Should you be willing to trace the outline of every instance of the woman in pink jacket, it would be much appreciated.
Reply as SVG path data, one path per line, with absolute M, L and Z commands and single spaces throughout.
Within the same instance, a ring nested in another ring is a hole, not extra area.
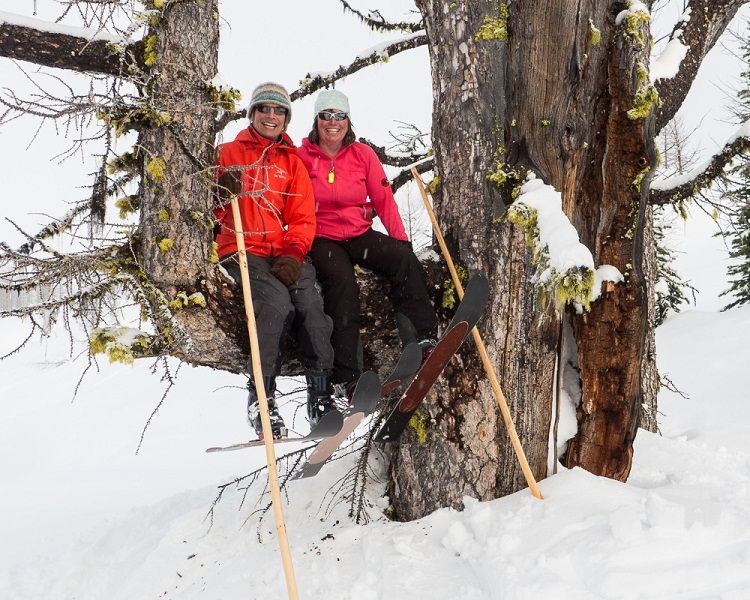
M 385 172 L 374 151 L 368 146 L 356 141 L 349 117 L 349 101 L 344 94 L 335 90 L 323 90 L 315 101 L 315 120 L 308 138 L 304 139 L 298 153 L 310 175 L 316 202 L 316 234 L 310 254 L 323 290 L 325 311 L 333 320 L 332 342 L 335 356 L 332 381 L 336 384 L 344 384 L 348 396 L 362 369 L 359 347 L 360 314 L 359 291 L 354 272 L 354 264 L 384 274 L 391 282 L 391 300 L 398 318 L 404 342 L 419 340 L 425 354 L 435 345 L 437 320 L 429 298 L 422 268 L 411 247 Z M 388 233 L 383 234 L 372 229 L 373 213 L 378 215 Z

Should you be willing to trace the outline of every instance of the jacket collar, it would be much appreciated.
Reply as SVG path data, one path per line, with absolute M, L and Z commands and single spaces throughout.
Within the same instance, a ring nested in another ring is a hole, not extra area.
M 322 157 L 326 159 L 330 160 L 330 157 L 324 152 L 320 146 L 310 141 L 309 138 L 305 138 L 302 140 L 301 147 L 303 148 L 312 155 Z M 338 158 L 343 154 L 350 148 L 354 146 L 354 143 L 350 143 L 340 149 L 334 158 Z
M 283 132 L 278 140 L 274 142 L 262 136 L 250 125 L 239 132 L 234 140 L 255 146 L 258 146 L 263 148 L 275 144 L 281 149 L 287 150 L 295 148 L 294 144 L 286 132 Z

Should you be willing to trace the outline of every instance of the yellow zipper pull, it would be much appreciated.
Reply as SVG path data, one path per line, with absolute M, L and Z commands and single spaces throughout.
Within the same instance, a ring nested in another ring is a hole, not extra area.
M 334 165 L 333 161 L 331 161 L 330 170 L 328 174 L 328 182 L 329 184 L 333 184 L 335 179 L 334 170 Z

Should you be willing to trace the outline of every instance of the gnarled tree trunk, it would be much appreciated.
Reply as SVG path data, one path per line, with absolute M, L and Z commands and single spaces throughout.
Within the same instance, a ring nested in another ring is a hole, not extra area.
M 419 2 L 428 34 L 434 91 L 433 142 L 441 192 L 436 195 L 437 212 L 458 259 L 469 269 L 488 272 L 492 285 L 491 306 L 481 327 L 535 476 L 544 478 L 559 321 L 552 307 L 541 303 L 532 283 L 535 270 L 520 233 L 509 221 L 497 220 L 528 168 L 561 192 L 565 210 L 598 264 L 614 264 L 626 277 L 626 282 L 610 287 L 587 313 L 574 317 L 582 390 L 578 436 L 570 443 L 567 465 L 580 465 L 593 472 L 624 479 L 629 471 L 641 397 L 641 364 L 646 326 L 645 293 L 642 271 L 642 231 L 646 196 L 634 182 L 648 178 L 644 169 L 653 164 L 651 118 L 635 120 L 628 117 L 639 85 L 637 62 L 648 63 L 648 31 L 638 28 L 644 44 L 636 43 L 614 24 L 620 3 L 564 0 L 550 4 L 522 0 L 508 5 L 475 1 L 449 4 L 428 0 Z M 422 443 L 415 432 L 404 439 L 394 459 L 392 497 L 398 516 L 409 520 L 445 505 L 460 505 L 464 493 L 486 500 L 526 486 L 473 348 L 462 351 L 460 367 L 446 373 L 448 384 L 427 407 L 436 431 Z

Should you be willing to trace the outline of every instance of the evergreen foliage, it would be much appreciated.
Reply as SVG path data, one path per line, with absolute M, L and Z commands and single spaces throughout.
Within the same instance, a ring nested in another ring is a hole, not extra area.
M 732 285 L 720 295 L 731 295 L 734 299 L 722 309 L 725 310 L 750 303 L 750 153 L 744 152 L 735 157 L 735 165 L 729 172 L 729 178 L 735 184 L 727 194 L 727 198 L 734 207 L 731 220 L 732 227 L 726 235 L 730 248 L 730 257 L 734 260 L 727 270 L 728 278 Z M 742 88 L 738 93 L 733 113 L 741 124 L 750 120 L 750 41 L 746 41 L 742 47 L 745 68 L 742 74 Z

